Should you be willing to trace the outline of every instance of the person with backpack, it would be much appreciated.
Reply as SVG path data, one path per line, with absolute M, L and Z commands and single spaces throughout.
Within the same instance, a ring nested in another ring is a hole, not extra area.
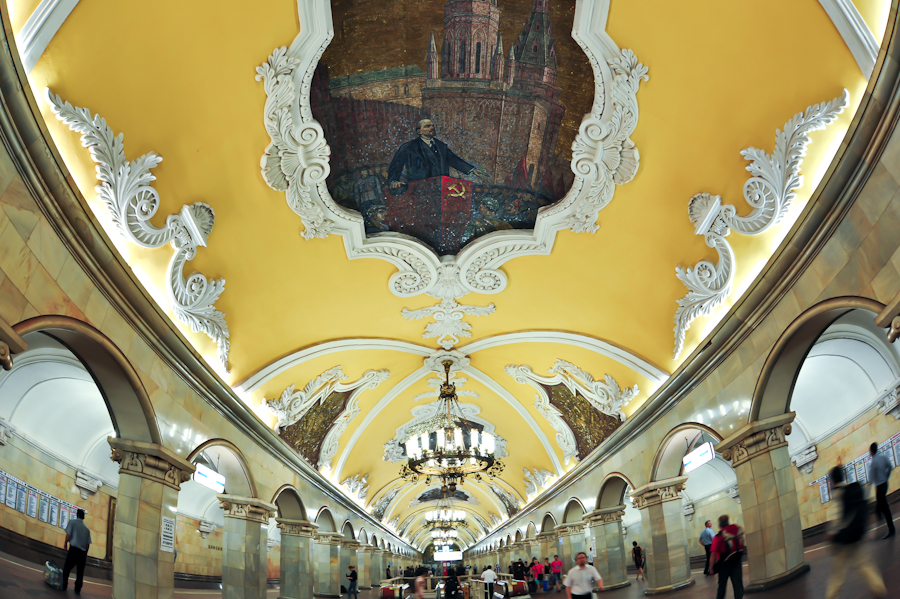
M 721 515 L 718 520 L 720 532 L 714 536 L 710 552 L 709 570 L 719 575 L 716 599 L 723 599 L 726 595 L 728 580 L 731 579 L 735 599 L 742 599 L 744 594 L 743 583 L 742 558 L 744 549 L 744 531 L 738 524 L 729 524 L 729 515 Z
M 838 529 L 833 536 L 833 558 L 830 565 L 831 572 L 828 580 L 826 599 L 835 599 L 846 578 L 847 569 L 851 568 L 862 577 L 874 597 L 882 598 L 887 596 L 886 588 L 881 576 L 861 542 L 868 522 L 868 505 L 861 485 L 856 482 L 845 484 L 843 467 L 839 465 L 833 468 L 830 473 L 831 482 L 836 495 L 840 495 L 842 513 L 841 518 L 837 523 Z

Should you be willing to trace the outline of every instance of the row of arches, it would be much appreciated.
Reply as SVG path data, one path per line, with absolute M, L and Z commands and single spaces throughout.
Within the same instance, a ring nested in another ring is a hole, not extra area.
M 320 505 L 309 505 L 296 485 L 288 482 L 264 495 L 248 459 L 237 445 L 225 438 L 202 439 L 192 437 L 190 428 L 168 423 L 157 414 L 146 386 L 126 356 L 111 340 L 85 322 L 54 315 L 26 320 L 13 327 L 28 349 L 15 355 L 11 371 L 0 373 L 0 423 L 15 433 L 0 455 L 0 462 L 12 476 L 27 479 L 29 465 L 47 475 L 33 480 L 42 490 L 86 509 L 93 538 L 91 557 L 111 560 L 114 593 L 129 594 L 127 587 L 140 584 L 127 576 L 129 560 L 149 559 L 158 564 L 159 587 L 172 586 L 175 578 L 233 580 L 250 586 L 249 577 L 226 576 L 228 552 L 240 550 L 230 545 L 241 538 L 240 548 L 258 546 L 252 553 L 261 577 L 253 583 L 264 591 L 267 580 L 285 574 L 284 559 L 289 557 L 292 580 L 282 584 L 309 585 L 309 592 L 332 594 L 341 583 L 335 573 L 313 571 L 315 561 L 338 551 L 344 563 L 360 563 L 360 586 L 365 588 L 383 579 L 384 564 L 411 561 L 416 553 L 388 530 L 367 529 L 368 523 L 337 514 L 345 509 L 324 499 Z M 213 489 L 196 481 L 190 474 L 202 467 L 223 478 L 222 488 Z M 169 550 L 162 541 L 160 520 L 171 519 L 176 530 Z M 43 520 L 42 540 L 63 534 Z M 156 541 L 136 543 L 139 530 L 150 530 Z M 81 500 L 73 493 L 72 480 L 81 485 Z M 304 562 L 305 572 L 297 573 L 297 562 Z
M 664 434 L 648 457 L 627 462 L 614 471 L 598 467 L 570 487 L 578 492 L 544 510 L 536 509 L 526 518 L 515 519 L 473 548 L 470 556 L 503 566 L 512 558 L 551 557 L 556 553 L 571 561 L 578 550 L 590 551 L 605 579 L 626 583 L 625 568 L 633 539 L 644 546 L 651 564 L 653 547 L 667 549 L 665 564 L 680 563 L 677 573 L 673 567 L 647 572 L 650 588 L 669 589 L 690 583 L 690 557 L 702 558 L 702 549 L 691 547 L 705 522 L 726 513 L 747 529 L 751 586 L 766 588 L 806 571 L 803 555 L 803 530 L 823 523 L 827 507 L 818 501 L 818 488 L 810 490 L 808 482 L 838 462 L 815 465 L 820 470 L 812 475 L 817 443 L 821 452 L 847 431 L 879 418 L 888 424 L 894 421 L 880 414 L 879 401 L 900 385 L 900 351 L 874 322 L 884 305 L 864 298 L 848 297 L 830 299 L 807 310 L 786 329 L 769 352 L 751 397 L 730 397 L 724 389 L 716 407 L 700 409 Z M 684 456 L 707 442 L 715 448 L 712 459 L 691 472 L 685 471 Z M 866 451 L 871 440 L 882 442 L 895 433 L 896 424 L 873 425 L 866 430 L 884 430 L 877 439 L 864 439 Z M 766 554 L 781 557 L 766 562 Z

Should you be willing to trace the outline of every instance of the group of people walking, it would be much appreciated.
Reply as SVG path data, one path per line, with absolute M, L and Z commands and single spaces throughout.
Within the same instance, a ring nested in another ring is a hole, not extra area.
M 603 590 L 602 577 L 592 565 L 588 564 L 587 553 L 579 552 L 576 556 L 576 565 L 567 572 L 564 581 L 562 574 L 563 564 L 558 555 L 554 555 L 554 559 L 545 558 L 543 563 L 535 556 L 527 566 L 522 559 L 510 563 L 508 571 L 516 580 L 525 580 L 529 585 L 529 593 L 551 592 L 551 588 L 558 593 L 564 588 L 568 599 L 590 599 L 595 588 Z M 489 564 L 482 573 L 482 579 L 485 583 L 486 596 L 489 598 L 494 596 L 494 586 L 498 577 Z

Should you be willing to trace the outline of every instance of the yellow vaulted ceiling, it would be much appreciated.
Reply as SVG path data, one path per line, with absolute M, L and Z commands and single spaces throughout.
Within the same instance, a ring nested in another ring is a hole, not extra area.
M 612 0 L 607 31 L 620 48 L 631 48 L 650 73 L 637 94 L 640 118 L 632 138 L 640 152 L 640 169 L 632 182 L 617 187 L 613 200 L 600 214 L 597 234 L 558 233 L 551 255 L 516 258 L 503 266 L 509 286 L 496 296 L 465 296 L 463 304 L 496 304 L 495 314 L 468 318 L 473 334 L 457 346 L 515 332 L 556 331 L 607 341 L 668 374 L 674 371 L 750 284 L 808 200 L 838 147 L 864 91 L 866 80 L 830 19 L 817 0 L 759 0 L 755 2 Z M 230 373 L 221 376 L 235 386 L 279 358 L 335 340 L 364 338 L 402 341 L 421 346 L 421 352 L 347 347 L 294 364 L 242 395 L 265 422 L 275 422 L 259 405 L 293 384 L 300 388 L 326 369 L 340 364 L 351 382 L 370 369 L 390 369 L 388 381 L 360 395 L 360 414 L 340 438 L 335 478 L 369 473 L 369 500 L 396 484 L 398 465 L 382 460 L 382 447 L 411 416 L 414 396 L 427 391 L 426 376 L 409 378 L 438 345 L 422 336 L 426 320 L 406 320 L 400 311 L 434 305 L 433 297 L 398 298 L 387 287 L 395 267 L 378 259 L 349 260 L 340 236 L 304 241 L 300 220 L 260 176 L 260 157 L 270 140 L 263 126 L 264 91 L 254 72 L 277 46 L 289 45 L 302 29 L 295 0 L 188 2 L 167 0 L 138 5 L 112 0 L 94 0 L 77 4 L 28 77 L 51 135 L 89 206 L 105 226 L 109 220 L 95 194 L 95 165 L 75 134 L 56 119 L 41 98 L 45 88 L 104 117 L 115 132 L 122 132 L 129 160 L 153 150 L 163 157 L 153 184 L 162 199 L 155 225 L 185 204 L 201 201 L 215 209 L 215 226 L 208 243 L 186 267 L 228 281 L 216 307 L 226 313 L 231 335 Z M 804 182 L 788 218 L 762 237 L 730 236 L 737 259 L 735 292 L 712 316 L 694 321 L 679 361 L 672 360 L 674 310 L 685 290 L 674 269 L 715 257 L 688 220 L 687 201 L 701 190 L 717 194 L 746 214 L 741 188 L 748 175 L 740 151 L 750 145 L 772 152 L 776 131 L 796 112 L 839 95 L 845 87 L 850 92 L 850 106 L 829 129 L 815 133 L 803 166 Z M 467 388 L 480 396 L 459 398 L 478 407 L 509 445 L 503 484 L 524 498 L 523 468 L 568 471 L 552 427 L 535 407 L 535 388 L 515 382 L 503 369 L 508 364 L 526 364 L 542 375 L 559 359 L 570 361 L 599 379 L 610 373 L 622 387 L 639 386 L 640 393 L 625 412 L 631 416 L 660 384 L 618 361 L 568 342 L 512 343 L 471 353 L 471 367 L 493 382 L 492 388 L 468 375 Z M 147 250 L 115 241 L 127 262 L 166 311 L 165 272 L 172 249 Z M 861 14 L 880 43 L 889 3 L 855 0 Z M 406 489 L 387 514 L 403 521 L 425 506 L 409 507 L 410 500 L 426 488 L 421 484 Z M 500 512 L 486 489 L 467 482 L 465 489 L 480 501 L 470 508 L 486 519 Z M 19 31 L 38 3 L 34 0 L 9 0 L 13 30 Z M 214 362 L 215 348 L 210 340 L 175 321 L 200 354 Z M 394 1 L 367 1 L 374 19 Z M 445 0 L 430 0 L 439 11 Z

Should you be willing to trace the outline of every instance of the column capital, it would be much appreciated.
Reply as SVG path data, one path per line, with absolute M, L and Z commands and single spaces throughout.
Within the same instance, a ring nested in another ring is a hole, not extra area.
M 311 538 L 315 536 L 318 526 L 314 523 L 304 520 L 296 520 L 276 518 L 277 527 L 280 531 L 282 536 L 298 536 Z
M 316 543 L 323 545 L 332 545 L 337 546 L 342 545 L 345 540 L 341 533 L 333 532 L 319 532 L 316 536 Z
M 345 539 L 344 543 L 341 544 L 351 549 L 358 549 L 361 547 L 361 543 L 359 541 L 351 539 Z
M 594 526 L 600 524 L 607 524 L 621 521 L 623 517 L 626 506 L 624 504 L 605 508 L 600 508 L 588 513 L 584 517 L 584 522 L 589 526 Z
M 517 541 L 513 543 L 509 546 L 513 549 L 520 549 L 524 548 L 525 543 L 523 542 L 525 541 Z
M 582 534 L 584 531 L 584 523 L 566 523 L 555 527 L 554 531 L 556 535 L 561 537 Z
M 791 423 L 795 417 L 795 412 L 789 412 L 781 415 L 749 423 L 743 426 L 716 446 L 716 451 L 720 453 L 725 460 L 732 462 L 732 467 L 736 467 L 752 458 L 775 449 L 787 446 L 786 437 L 791 433 L 792 427 Z
M 544 541 L 556 538 L 556 533 L 552 530 L 548 531 L 542 532 L 536 535 L 536 539 L 539 541 Z
M 642 509 L 669 501 L 680 500 L 680 493 L 683 489 L 688 477 L 684 475 L 658 481 L 654 481 L 643 486 L 635 489 L 631 492 L 632 501 L 635 509 Z
M 111 460 L 120 464 L 119 473 L 129 474 L 158 482 L 180 491 L 180 484 L 189 480 L 196 468 L 193 464 L 182 458 L 167 448 L 158 444 L 108 437 L 107 441 L 112 449 Z
M 225 512 L 224 517 L 229 518 L 240 519 L 258 522 L 261 524 L 267 524 L 272 514 L 277 513 L 277 507 L 273 504 L 254 498 L 225 494 L 217 494 L 221 507 Z

